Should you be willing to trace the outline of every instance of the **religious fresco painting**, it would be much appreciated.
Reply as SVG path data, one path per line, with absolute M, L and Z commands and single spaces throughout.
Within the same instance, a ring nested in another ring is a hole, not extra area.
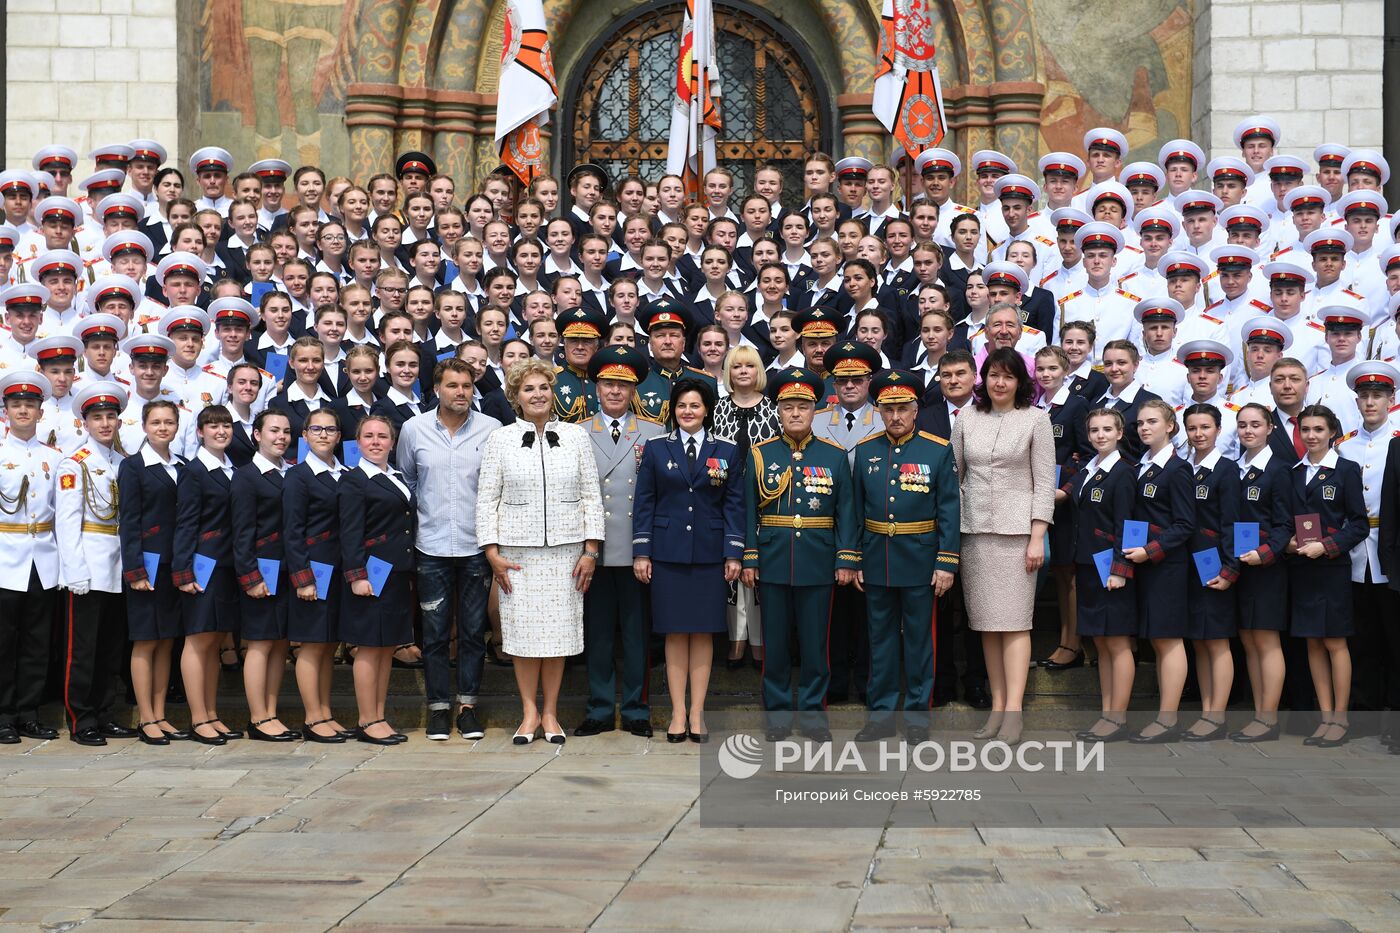
M 266 156 L 319 164 L 331 175 L 358 176 L 390 169 L 395 151 L 423 147 L 449 173 L 469 188 L 496 165 L 491 140 L 503 3 L 498 0 L 193 0 L 178 7 L 198 51 L 199 111 L 194 129 L 203 137 L 224 139 L 240 166 Z M 1103 15 L 1104 4 L 1067 0 L 897 0 L 920 7 L 933 19 L 952 148 L 965 155 L 980 148 L 998 148 L 1028 167 L 1046 150 L 1081 150 L 1083 134 L 1093 126 L 1112 126 L 1127 135 L 1134 158 L 1154 159 L 1160 143 L 1190 130 L 1193 34 L 1191 0 L 1113 0 L 1112 15 Z M 781 61 L 802 100 L 806 129 L 785 128 L 783 139 L 748 141 L 750 150 L 787 154 L 793 142 L 822 138 L 836 154 L 889 158 L 889 139 L 870 112 L 870 92 L 879 39 L 879 1 L 819 0 L 717 0 L 718 19 L 767 38 L 768 48 L 794 46 Z M 548 128 L 552 159 L 595 154 L 598 123 L 580 108 L 604 109 L 610 71 L 599 63 L 630 54 L 650 19 L 679 20 L 669 3 L 600 4 L 597 0 L 549 0 L 545 3 L 561 92 L 560 108 Z M 767 75 L 723 76 L 730 87 L 752 98 Z M 651 169 L 659 155 L 649 150 L 619 161 Z M 820 100 L 830 102 L 827 113 L 812 112 Z

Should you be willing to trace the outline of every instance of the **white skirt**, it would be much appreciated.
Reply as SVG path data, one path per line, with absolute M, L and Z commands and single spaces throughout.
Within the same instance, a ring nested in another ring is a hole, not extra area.
M 751 645 L 758 647 L 762 645 L 761 613 L 756 598 L 756 588 L 749 588 L 740 581 L 737 585 L 737 596 L 736 605 L 727 606 L 727 618 L 729 630 L 729 641 L 734 642 L 747 640 Z
M 503 647 L 509 655 L 544 658 L 572 656 L 582 652 L 584 645 L 583 623 L 584 595 L 575 588 L 572 572 L 583 550 L 582 542 L 550 547 L 500 547 L 499 552 L 507 561 L 520 565 L 521 569 L 510 571 L 511 592 L 500 591 L 499 602 Z

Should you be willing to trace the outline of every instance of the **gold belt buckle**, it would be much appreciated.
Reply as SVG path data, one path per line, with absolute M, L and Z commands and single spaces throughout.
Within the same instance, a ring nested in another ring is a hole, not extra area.
M 28 523 L 27 528 L 28 534 L 32 537 L 37 536 L 37 521 L 32 519 Z
M 799 529 L 803 527 L 803 521 L 802 516 L 799 514 L 793 516 L 793 528 Z
M 896 523 L 892 521 L 887 522 L 887 536 L 892 537 L 896 535 Z

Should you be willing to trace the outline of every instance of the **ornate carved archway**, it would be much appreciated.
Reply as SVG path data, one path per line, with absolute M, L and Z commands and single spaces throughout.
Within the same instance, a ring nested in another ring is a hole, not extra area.
M 565 164 L 583 160 L 601 163 L 615 178 L 630 174 L 656 178 L 665 171 L 671 113 L 675 47 L 683 15 L 682 3 L 664 2 L 635 13 L 598 42 L 568 84 L 561 112 L 573 121 L 561 127 L 561 156 Z M 750 191 L 754 167 L 761 162 L 776 162 L 785 177 L 785 190 L 801 191 L 802 158 L 808 152 L 829 147 L 826 90 L 814 80 L 804 53 L 778 26 L 753 10 L 716 3 L 717 46 L 723 83 L 720 107 L 724 123 L 717 147 L 718 159 L 735 173 L 735 191 Z

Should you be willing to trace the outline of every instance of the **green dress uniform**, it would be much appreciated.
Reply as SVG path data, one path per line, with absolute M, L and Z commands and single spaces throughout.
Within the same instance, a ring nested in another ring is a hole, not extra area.
M 858 570 L 858 519 L 846 452 L 837 445 L 811 435 L 798 442 L 782 435 L 752 447 L 747 463 L 744 567 L 757 569 L 765 650 L 762 681 L 764 705 L 773 726 L 786 727 L 794 709 L 791 679 L 793 648 L 789 634 L 795 625 L 798 640 L 799 672 L 796 711 L 822 713 L 830 677 L 828 646 L 831 601 L 836 570 Z M 775 378 L 775 399 L 803 397 L 814 402 L 822 380 L 812 371 L 798 368 Z
M 595 384 L 590 378 L 586 367 L 582 369 L 567 364 L 556 369 L 553 411 L 558 420 L 568 423 L 580 423 L 592 417 L 599 409 Z M 606 319 L 602 313 L 587 305 L 561 312 L 556 319 L 556 328 L 562 340 L 592 340 L 600 342 L 606 329 Z
M 566 365 L 556 369 L 553 406 L 555 418 L 566 423 L 578 423 L 589 420 L 599 409 L 595 383 L 588 379 L 586 374 Z

